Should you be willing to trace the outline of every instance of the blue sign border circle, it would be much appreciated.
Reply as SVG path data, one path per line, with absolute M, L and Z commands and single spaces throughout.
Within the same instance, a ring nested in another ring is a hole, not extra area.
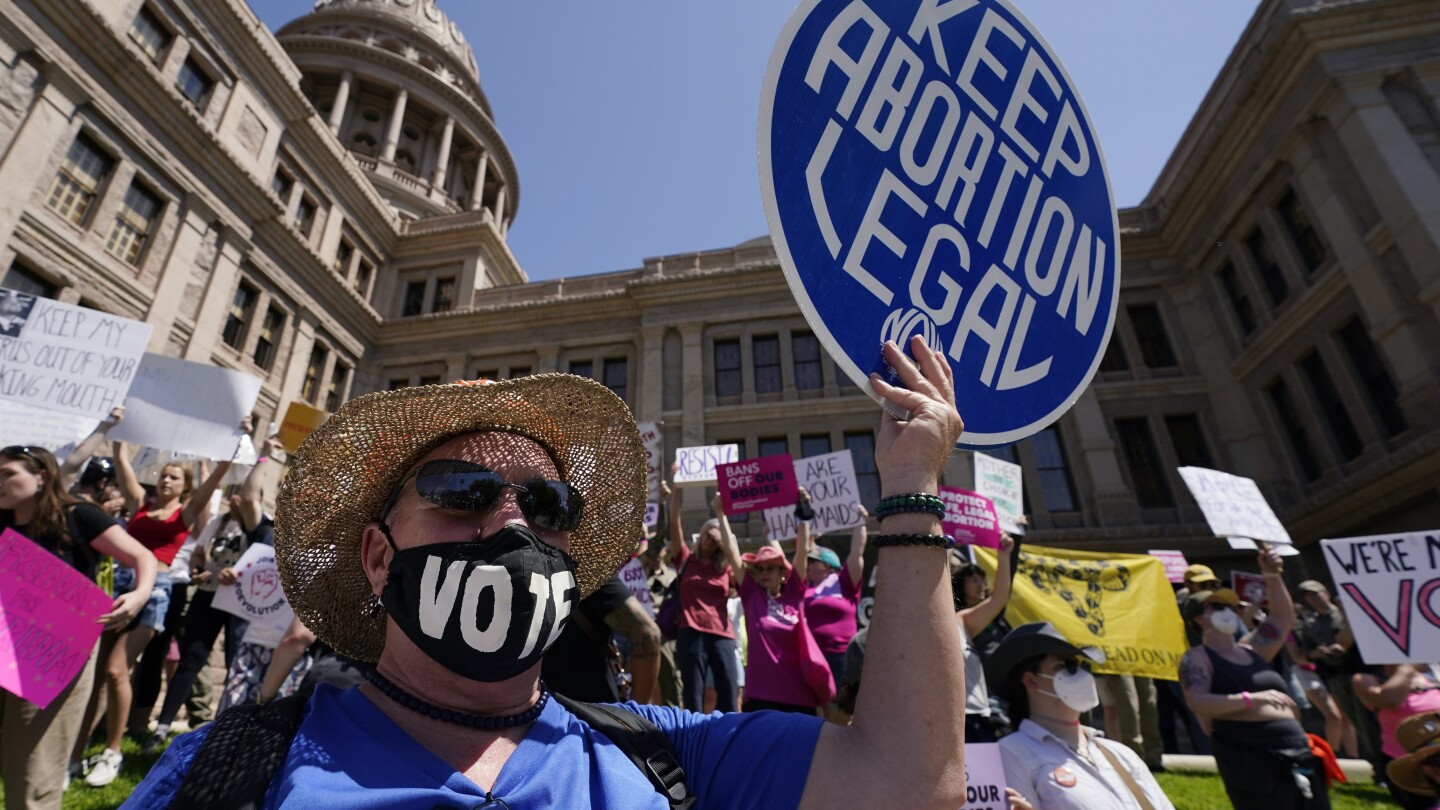
M 859 388 L 879 404 L 883 401 L 868 381 L 871 369 L 862 369 L 835 338 L 813 303 L 796 264 L 784 230 L 774 182 L 772 145 L 774 103 L 783 66 L 798 33 L 819 5 L 832 0 L 803 0 L 786 21 L 772 50 L 762 85 L 757 128 L 757 155 L 761 193 L 770 235 L 788 285 L 807 322 L 835 362 Z M 1114 236 L 1114 278 L 1106 311 L 1105 333 L 1089 367 L 1073 389 L 1051 411 L 1023 426 L 1011 430 L 989 433 L 977 433 L 967 428 L 956 445 L 962 448 L 982 448 L 1006 445 L 1025 439 L 1052 424 L 1074 405 L 1093 379 L 1113 335 L 1122 277 L 1122 254 L 1121 235 L 1113 188 L 1106 158 L 1087 107 L 1068 71 L 1038 29 L 1008 0 L 981 0 L 981 5 L 998 6 L 1024 26 L 1025 32 L 1045 53 L 1066 87 L 1070 89 L 1082 122 L 1090 134 L 1110 203 L 1111 225 Z M 957 400 L 957 404 L 964 414 L 966 403 Z

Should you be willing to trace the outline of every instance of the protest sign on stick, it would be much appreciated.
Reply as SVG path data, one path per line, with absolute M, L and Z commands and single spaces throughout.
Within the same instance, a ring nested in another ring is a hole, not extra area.
M 1021 550 L 1006 617 L 1012 626 L 1048 620 L 1075 646 L 1099 646 L 1107 655 L 1107 661 L 1093 666 L 1096 673 L 1136 675 L 1177 681 L 1179 660 L 1188 646 L 1173 591 L 1160 560 L 1150 554 L 1116 554 L 1026 545 Z M 993 578 L 997 569 L 997 551 L 981 547 L 971 547 L 981 567 Z
M 1290 536 L 1265 499 L 1254 480 L 1219 471 L 1196 467 L 1179 467 L 1178 471 L 1200 507 L 1213 533 L 1219 538 L 1246 539 L 1288 545 L 1292 543 Z
M 647 502 L 643 525 L 646 527 L 657 527 L 659 520 L 659 502 Z
M 1161 560 L 1164 565 L 1167 578 L 1172 584 L 1183 582 L 1185 570 L 1188 564 L 1182 552 L 1175 550 L 1151 550 L 1147 553 Z
M 975 492 L 992 502 L 1002 529 L 1014 535 L 1023 534 L 1023 528 L 1018 521 L 1024 513 L 1023 486 L 1023 472 L 1020 465 L 977 452 L 973 454 L 975 473 Z
M 724 513 L 731 516 L 771 508 L 794 507 L 798 496 L 798 486 L 794 463 L 789 453 L 784 453 L 717 466 L 717 482 Z
M 0 446 L 21 445 L 40 447 L 53 451 L 79 442 L 97 426 L 98 421 L 87 416 L 55 412 L 39 407 L 12 400 L 0 400 Z
M 136 375 L 153 327 L 149 324 L 0 287 L 0 399 L 24 403 L 55 413 L 73 414 L 97 421 L 104 419 L 115 406 L 122 405 Z
M 941 485 L 938 495 L 945 504 L 946 513 L 942 520 L 942 528 L 945 534 L 953 536 L 958 542 L 969 545 L 978 545 L 990 548 L 1000 548 L 1001 532 L 993 503 L 987 498 L 975 492 Z
M 1238 571 L 1232 571 L 1232 587 L 1242 600 L 1258 605 L 1263 608 L 1268 609 L 1268 590 L 1263 575 L 1250 572 Z
M 1113 328 L 1120 284 L 1120 229 L 1105 162 L 1090 118 L 1071 78 L 1044 39 L 1008 0 L 927 1 L 803 2 L 788 20 L 775 45 L 762 87 L 758 135 L 760 182 L 771 237 L 789 286 L 811 327 L 839 368 L 874 398 L 868 374 L 889 375 L 878 349 L 887 338 L 904 346 L 914 334 L 946 355 L 953 369 L 955 400 L 965 407 L 964 447 L 998 446 L 1021 440 L 1055 421 L 1078 399 L 1098 367 Z
M 832 531 L 853 528 L 865 522 L 858 510 L 860 503 L 858 485 L 851 453 L 849 449 L 796 460 L 793 464 L 799 486 L 804 486 L 810 494 L 815 516 L 811 523 L 812 532 L 817 535 Z M 797 535 L 793 505 L 763 510 L 769 539 L 778 540 L 792 539 Z
M 97 620 L 111 610 L 113 602 L 95 583 L 53 554 L 13 530 L 7 528 L 0 535 L 0 687 L 45 709 L 74 679 L 89 659 L 103 628 Z
M 701 486 L 716 483 L 716 467 L 721 464 L 732 463 L 738 460 L 739 450 L 736 444 L 677 448 L 676 455 L 677 467 L 673 484 L 680 486 Z
M 1321 540 L 1321 548 L 1364 662 L 1371 665 L 1410 663 L 1434 663 L 1440 650 L 1440 530 Z
M 647 475 L 647 499 L 651 501 L 658 501 L 660 497 L 659 485 L 662 474 L 661 467 L 664 459 L 663 448 L 663 440 L 658 422 L 641 422 L 637 423 L 646 457 Z
M 262 381 L 248 374 L 162 355 L 146 353 L 126 402 L 126 419 L 110 432 L 111 439 L 218 460 L 229 460 L 236 452 L 241 434 L 240 422 L 252 412 Z
M 296 452 L 305 439 L 328 418 L 328 413 L 301 401 L 293 401 L 288 406 L 282 419 L 277 436 L 288 453 Z
M 237 616 L 251 623 L 245 641 L 274 648 L 295 616 L 284 595 L 272 545 L 256 543 L 250 546 L 235 564 L 238 579 L 232 586 L 218 586 L 212 604 L 214 608 Z
M 965 745 L 966 799 L 960 810 L 1009 810 L 1003 761 L 998 743 L 967 743 Z

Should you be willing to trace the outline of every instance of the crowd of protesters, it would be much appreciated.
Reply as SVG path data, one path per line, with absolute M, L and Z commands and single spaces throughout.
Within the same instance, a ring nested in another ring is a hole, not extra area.
M 1265 607 L 1245 601 L 1204 565 L 1191 565 L 1175 596 L 1190 644 L 1174 681 L 1091 672 L 1105 657 L 1097 648 L 1075 646 L 1046 621 L 1012 628 L 1005 618 L 1021 539 L 1004 534 L 990 575 L 965 548 L 950 548 L 944 606 L 948 638 L 927 638 L 928 655 L 963 661 L 964 675 L 928 694 L 927 713 L 947 701 L 966 742 L 1000 742 L 1010 808 L 1174 808 L 1152 774 L 1164 770 L 1162 754 L 1210 753 L 1235 808 L 1326 808 L 1337 756 L 1367 759 L 1401 808 L 1433 808 L 1440 769 L 1440 671 L 1431 665 L 1364 665 L 1341 608 L 1321 582 L 1307 579 L 1291 593 L 1272 549 L 1256 557 L 1265 581 Z M 163 751 L 183 725 L 194 730 L 238 706 L 267 706 L 292 693 L 376 724 L 393 722 L 436 754 L 436 730 L 407 724 L 395 711 L 435 709 L 409 693 L 374 644 L 335 629 L 348 618 L 297 605 L 297 617 L 278 642 L 248 639 L 246 623 L 212 605 L 217 589 L 235 584 L 237 562 L 251 545 L 277 543 L 273 505 L 288 458 L 278 438 L 248 437 L 260 450 L 248 472 L 232 474 L 232 462 L 173 461 L 135 470 L 136 448 L 108 442 L 105 434 L 125 417 L 121 408 L 60 459 L 41 447 L 17 446 L 0 449 L 0 528 L 14 528 L 114 596 L 97 649 L 75 679 L 44 709 L 4 692 L 0 751 L 6 808 L 56 808 L 72 777 L 99 788 L 118 778 L 126 729 L 146 753 Z M 860 605 L 868 558 L 898 570 L 910 558 L 866 553 L 874 521 L 860 504 L 862 524 L 842 538 L 812 536 L 809 495 L 802 489 L 794 505 L 796 536 L 790 551 L 769 537 L 744 552 L 716 493 L 693 543 L 684 529 L 682 489 L 661 480 L 659 524 L 616 541 L 633 576 L 605 569 L 547 624 L 535 616 L 527 649 L 544 653 L 528 722 L 544 723 L 547 693 L 573 701 L 680 707 L 691 712 L 794 714 L 872 735 L 883 723 L 917 718 L 895 691 L 916 682 L 895 672 L 899 629 L 877 630 L 874 645 Z M 415 636 L 390 601 L 404 574 L 372 572 L 382 553 L 396 562 L 405 552 L 395 538 L 415 520 L 386 518 L 403 503 L 410 479 L 427 509 L 478 515 L 513 487 L 517 519 L 538 525 L 541 547 L 582 525 L 542 503 L 566 495 L 566 480 L 500 481 L 483 504 L 458 506 L 442 487 L 507 463 L 435 459 L 437 443 L 497 433 L 531 439 L 549 455 L 530 465 L 553 477 L 574 472 L 544 430 L 477 418 L 396 459 L 362 524 L 385 535 L 357 552 L 379 600 L 365 603 L 366 616 L 392 614 L 389 634 L 434 659 L 427 664 L 466 674 Z M 807 756 L 854 764 L 834 748 L 854 741 L 815 735 L 815 726 L 767 722 L 735 726 L 762 751 L 778 740 L 802 741 Z M 186 767 L 207 760 L 199 742 L 163 760 L 131 805 L 190 795 Z M 789 776 L 788 803 L 827 791 L 800 778 L 791 758 L 749 774 L 746 785 Z M 946 401 L 939 391 L 905 405 L 935 408 L 931 432 L 915 440 L 952 446 Z M 683 748 L 688 719 L 645 714 Z M 918 568 L 891 577 L 891 592 L 928 586 Z M 910 369 L 920 390 L 943 361 L 932 357 Z M 556 571 L 542 590 L 560 601 L 564 571 Z M 495 772 L 482 800 L 505 807 Z M 314 689 L 318 683 L 358 687 L 349 698 Z M 931 762 L 939 796 L 955 777 Z M 206 669 L 219 643 L 225 671 L 219 679 Z M 705 754 L 705 769 L 737 755 Z M 878 675 L 863 677 L 867 647 Z M 418 624 L 429 628 L 423 593 Z

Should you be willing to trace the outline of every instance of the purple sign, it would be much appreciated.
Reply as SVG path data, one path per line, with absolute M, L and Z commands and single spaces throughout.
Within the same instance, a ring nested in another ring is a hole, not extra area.
M 974 492 L 942 485 L 939 489 L 939 497 L 945 502 L 946 512 L 942 525 L 944 532 L 952 536 L 960 543 L 998 549 L 1001 541 L 1001 531 L 993 503 L 989 498 Z
M 740 462 L 716 465 L 716 478 L 725 514 L 734 515 L 771 508 L 791 507 L 795 504 L 798 494 L 798 483 L 792 459 L 789 454 L 778 454 Z

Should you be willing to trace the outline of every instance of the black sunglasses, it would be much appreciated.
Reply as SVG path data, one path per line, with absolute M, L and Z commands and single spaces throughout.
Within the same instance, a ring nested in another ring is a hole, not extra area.
M 496 503 L 505 488 L 517 490 L 517 501 L 524 516 L 538 528 L 548 531 L 574 531 L 579 525 L 583 514 L 584 498 L 576 488 L 562 481 L 534 478 L 521 483 L 508 482 L 497 473 L 479 464 L 455 459 L 438 459 L 427 462 L 406 476 L 391 494 L 380 518 L 384 521 L 411 478 L 415 480 L 417 494 L 429 502 L 448 509 L 484 512 Z

